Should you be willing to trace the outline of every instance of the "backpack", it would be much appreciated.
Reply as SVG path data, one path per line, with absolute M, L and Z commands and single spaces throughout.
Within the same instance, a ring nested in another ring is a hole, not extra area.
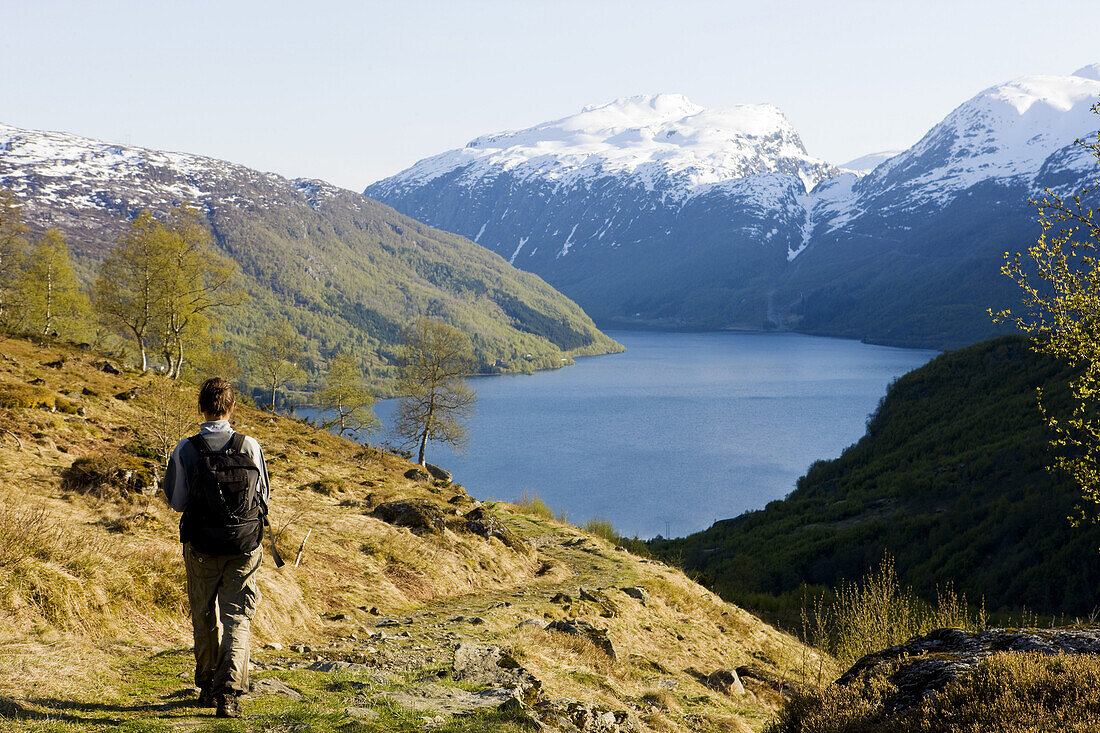
M 268 526 L 267 507 L 258 490 L 260 471 L 251 457 L 242 451 L 245 435 L 235 433 L 222 451 L 212 451 L 202 434 L 190 437 L 188 441 L 198 452 L 199 460 L 188 476 L 189 496 L 180 526 L 181 540 L 203 554 L 221 556 L 251 553 L 261 544 L 264 526 Z M 272 539 L 273 556 L 278 566 L 283 564 Z

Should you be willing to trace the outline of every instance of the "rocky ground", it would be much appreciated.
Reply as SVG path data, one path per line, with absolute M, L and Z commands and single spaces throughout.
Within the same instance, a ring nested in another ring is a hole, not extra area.
M 396 455 L 336 438 L 295 420 L 241 408 L 234 423 L 264 444 L 275 485 L 274 524 L 287 567 L 276 569 L 266 561 L 260 586 L 265 598 L 254 624 L 254 690 L 244 720 L 226 725 L 194 706 L 188 625 L 174 516 L 155 493 L 157 435 L 173 422 L 172 400 L 159 377 L 140 375 L 97 353 L 8 339 L 0 365 L 0 606 L 0 729 L 269 730 L 529 730 L 602 731 L 759 730 L 800 683 L 836 677 L 831 661 L 697 585 L 678 571 L 524 507 L 478 501 L 443 474 L 426 474 Z M 194 395 L 185 395 L 182 406 L 188 416 Z
M 979 632 L 968 632 L 956 629 L 939 629 L 900 645 L 867 655 L 859 660 L 837 680 L 837 685 L 848 686 L 871 677 L 885 677 L 892 689 L 882 702 L 886 713 L 902 712 L 942 691 L 949 685 L 974 672 L 979 664 L 997 654 L 1005 653 L 1055 655 L 1088 655 L 1100 659 L 1100 627 L 1044 629 L 989 629 Z

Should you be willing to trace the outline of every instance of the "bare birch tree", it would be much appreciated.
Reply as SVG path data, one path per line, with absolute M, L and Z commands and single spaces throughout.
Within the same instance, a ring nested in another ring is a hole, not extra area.
M 466 423 L 476 401 L 476 393 L 466 385 L 465 380 L 475 363 L 470 339 L 460 330 L 438 321 L 421 318 L 410 328 L 404 343 L 398 390 L 401 396 L 395 419 L 395 433 L 418 447 L 418 463 L 424 466 L 427 441 L 440 442 L 462 448 L 468 441 Z

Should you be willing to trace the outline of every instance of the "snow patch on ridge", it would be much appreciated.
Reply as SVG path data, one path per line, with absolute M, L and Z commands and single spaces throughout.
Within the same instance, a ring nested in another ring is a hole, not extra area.
M 522 181 L 541 178 L 567 188 L 605 177 L 622 177 L 632 184 L 680 198 L 697 194 L 712 184 L 761 173 L 780 172 L 802 178 L 807 190 L 836 172 L 836 168 L 807 154 L 799 136 L 779 109 L 771 105 L 738 105 L 722 109 L 705 109 L 679 94 L 657 94 L 625 98 L 584 108 L 580 113 L 522 130 L 504 132 L 475 138 L 465 147 L 424 159 L 402 173 L 368 187 L 381 192 L 424 185 L 441 176 L 457 171 L 460 185 L 473 187 L 506 173 Z
M 520 238 L 519 243 L 513 253 L 509 259 L 509 264 L 514 264 L 515 259 L 519 254 L 525 244 L 529 240 L 530 236 Z
M 887 191 L 898 185 L 908 191 L 904 207 L 911 208 L 927 203 L 942 205 L 959 192 L 988 179 L 1030 181 L 1053 153 L 1096 130 L 1100 122 L 1090 109 L 1100 95 L 1100 80 L 1074 76 L 1029 76 L 988 88 L 958 107 L 907 151 L 879 165 L 860 186 L 865 190 Z
M 579 224 L 579 222 L 574 224 L 566 240 L 563 244 L 562 248 L 556 257 L 561 257 L 567 255 L 572 245 L 572 239 Z

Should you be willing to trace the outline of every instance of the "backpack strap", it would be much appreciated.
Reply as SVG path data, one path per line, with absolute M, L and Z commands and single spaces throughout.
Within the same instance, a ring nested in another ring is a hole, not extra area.
M 191 436 L 187 440 L 203 457 L 214 453 L 210 448 L 202 433 Z
M 258 495 L 261 511 L 263 527 L 267 529 L 267 534 L 269 535 L 272 554 L 276 567 L 283 567 L 285 564 L 279 552 L 275 543 L 275 537 L 271 529 L 268 517 L 269 509 L 263 497 Z
M 277 567 L 283 567 L 285 564 L 279 552 L 275 543 L 275 537 L 268 519 L 269 510 L 268 506 L 261 493 L 257 491 L 257 497 L 259 504 L 263 527 L 267 530 L 267 533 L 270 538 L 272 557 Z M 241 452 L 242 450 L 245 438 L 244 433 L 234 433 L 226 452 Z
M 227 447 L 223 450 L 227 453 L 238 453 L 242 452 L 243 445 L 246 437 L 243 433 L 235 432 L 228 443 Z

